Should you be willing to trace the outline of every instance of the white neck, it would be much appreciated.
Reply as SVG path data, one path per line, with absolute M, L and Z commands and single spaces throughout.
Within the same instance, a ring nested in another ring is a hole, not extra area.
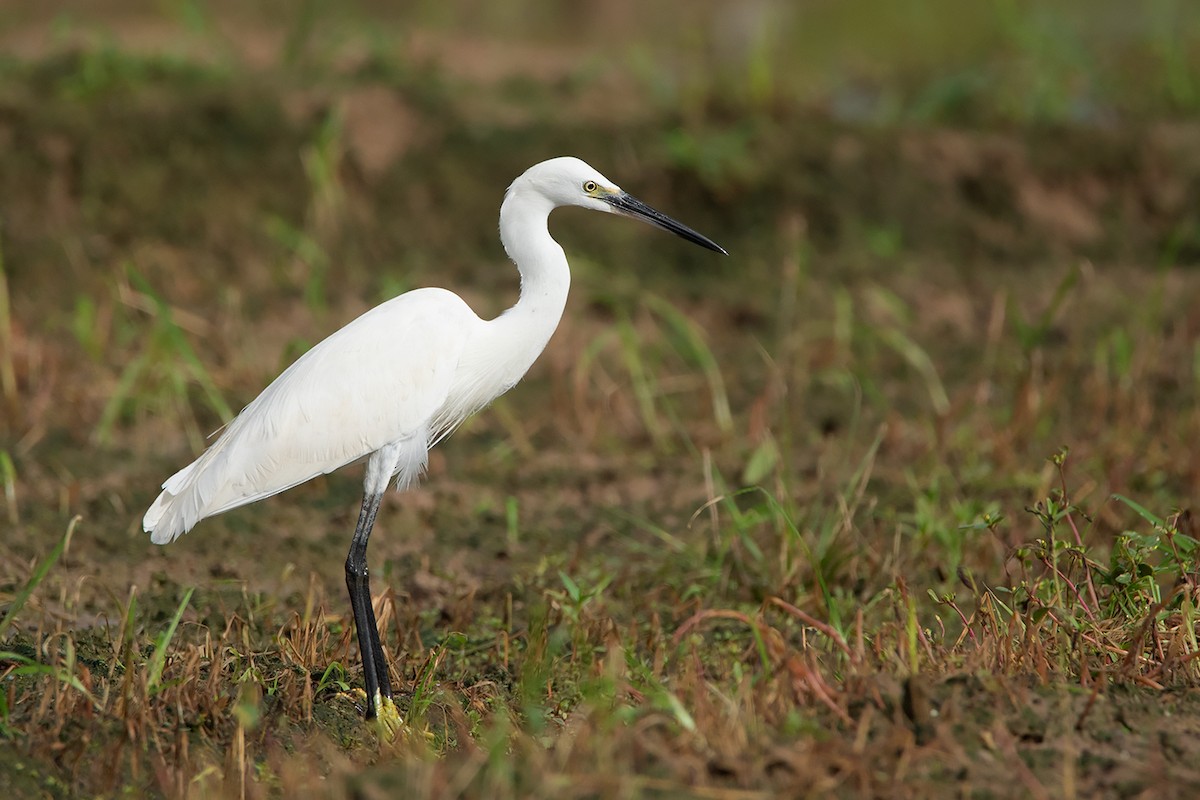
M 564 252 L 548 231 L 548 217 L 555 205 L 539 192 L 514 188 L 507 193 L 500 211 L 500 238 L 507 253 L 521 274 L 521 288 L 519 300 L 514 306 L 492 322 L 497 337 L 505 340 L 511 355 L 510 367 L 514 383 L 522 376 L 545 347 L 560 321 L 567 299 L 570 283 L 570 272 Z

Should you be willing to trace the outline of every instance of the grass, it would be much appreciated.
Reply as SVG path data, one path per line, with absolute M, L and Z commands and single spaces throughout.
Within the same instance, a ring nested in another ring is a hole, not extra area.
M 203 392 L 205 404 L 224 420 L 232 419 L 233 414 L 187 339 L 184 331 L 174 320 L 171 309 L 137 273 L 130 268 L 129 277 L 135 289 L 124 283 L 119 285 L 123 295 L 130 298 L 130 302 L 148 310 L 154 320 L 148 331 L 140 328 L 125 335 L 132 339 L 141 340 L 140 352 L 125 367 L 101 414 L 93 435 L 95 441 L 105 443 L 111 439 L 114 427 L 122 416 L 130 416 L 141 407 L 161 408 L 168 405 L 186 411 L 191 407 L 190 390 L 194 385 Z M 193 420 L 187 427 L 194 446 L 201 446 L 204 438 Z M 93 355 L 100 349 L 84 338 L 82 343 Z M 75 331 L 87 330 L 81 325 L 77 325 Z
M 63 47 L 0 72 L 0 138 L 15 142 L 0 174 L 6 205 L 0 285 L 0 462 L 7 526 L 0 540 L 0 764 L 15 796 L 392 796 L 432 797 L 1105 796 L 1194 792 L 1198 666 L 1194 440 L 1200 428 L 1200 351 L 1195 342 L 1196 230 L 1186 222 L 1200 168 L 1190 154 L 1196 29 L 1182 6 L 1157 3 L 1118 45 L 1078 21 L 1078 9 L 990 5 L 957 41 L 934 26 L 909 31 L 928 47 L 901 49 L 849 5 L 756 24 L 745 50 L 721 51 L 711 27 L 648 48 L 658 11 L 630 34 L 617 93 L 594 64 L 547 76 L 555 14 L 536 18 L 534 78 L 495 79 L 378 43 L 394 21 L 368 8 L 332 20 L 321 2 L 293 12 L 273 62 L 245 64 L 223 11 L 184 2 L 169 9 L 186 33 L 173 57 L 145 53 L 78 20 L 59 23 Z M 340 576 L 360 479 L 351 469 L 210 521 L 169 548 L 150 548 L 137 522 L 159 483 L 298 352 L 381 297 L 416 285 L 449 285 L 487 315 L 512 302 L 517 280 L 493 239 L 501 187 L 529 163 L 566 149 L 584 156 L 639 195 L 718 239 L 734 256 L 713 261 L 651 231 L 561 211 L 553 226 L 574 264 L 573 296 L 562 327 L 530 378 L 435 451 L 425 485 L 386 502 L 372 546 L 376 613 L 411 736 L 380 743 L 356 707 L 361 668 Z M 888 70 L 843 52 L 832 33 L 849 27 Z M 1136 92 L 1112 76 L 1131 62 L 1155 64 Z M 479 13 L 500 29 L 515 23 L 499 10 Z M 607 90 L 613 112 L 587 115 Z M 522 58 L 504 50 L 491 70 Z

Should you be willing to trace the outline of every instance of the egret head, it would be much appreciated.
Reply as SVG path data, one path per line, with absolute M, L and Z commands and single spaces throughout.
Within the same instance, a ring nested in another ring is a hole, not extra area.
M 532 167 L 513 183 L 508 192 L 535 191 L 555 206 L 573 205 L 609 213 L 615 213 L 649 223 L 706 248 L 724 254 L 728 253 L 713 241 L 631 196 L 588 164 L 575 157 L 559 157 L 542 162 Z

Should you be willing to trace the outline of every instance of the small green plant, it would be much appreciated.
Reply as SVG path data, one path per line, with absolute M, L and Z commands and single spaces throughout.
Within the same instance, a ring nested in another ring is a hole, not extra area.
M 350 687 L 347 681 L 345 669 L 340 662 L 335 661 L 330 663 L 323 672 L 314 689 L 314 693 L 319 696 L 328 690 L 332 690 L 342 693 L 350 692 Z
M 8 663 L 3 675 L 10 679 L 25 677 L 45 677 L 56 683 L 70 688 L 86 699 L 93 708 L 100 708 L 100 703 L 82 682 L 76 670 L 77 656 L 72 640 L 68 637 L 64 639 L 62 663 L 50 664 L 38 662 L 26 654 L 12 651 L 0 651 L 0 664 Z M 17 732 L 10 724 L 11 711 L 6 693 L 0 693 L 0 738 L 13 738 Z
M 967 637 L 978 648 L 985 642 L 1007 639 L 1005 661 L 1035 650 L 1044 668 L 1089 681 L 1095 664 L 1127 679 L 1157 681 L 1169 673 L 1195 677 L 1195 653 L 1200 652 L 1192 627 L 1196 591 L 1200 581 L 1195 558 L 1200 542 L 1178 529 L 1182 513 L 1163 519 L 1122 494 L 1112 498 L 1136 513 L 1151 531 L 1124 530 L 1113 542 L 1105 566 L 1085 534 L 1092 524 L 1088 514 L 1073 501 L 1067 489 L 1066 470 L 1067 452 L 1065 447 L 1052 457 L 1062 485 L 1026 510 L 1037 520 L 1044 534 L 1015 548 L 1011 553 L 1021 571 L 1008 585 L 987 587 L 968 574 L 963 577 L 980 602 L 978 618 L 982 626 Z M 969 630 L 972 621 L 949 598 L 933 596 L 935 601 L 953 607 Z M 1081 531 L 1078 520 L 1088 523 Z M 1171 643 L 1168 648 L 1154 641 Z
M 563 586 L 563 591 L 552 590 L 548 592 L 549 596 L 554 599 L 561 609 L 565 618 L 572 623 L 578 624 L 582 621 L 584 612 L 587 607 L 598 600 L 616 576 L 610 573 L 602 575 L 588 590 L 582 589 L 576 581 L 563 571 L 559 570 L 558 575 Z
M 1197 558 L 1199 541 L 1179 531 L 1180 511 L 1165 520 L 1128 497 L 1116 493 L 1113 498 L 1133 511 L 1150 526 L 1150 531 L 1145 533 L 1127 529 L 1118 535 L 1112 546 L 1108 570 L 1101 572 L 1101 582 L 1109 589 L 1105 611 L 1110 615 L 1136 618 L 1163 604 L 1163 585 L 1172 587 L 1164 611 L 1177 610 L 1189 593 L 1173 591 L 1175 586 L 1200 587 L 1200 567 Z
M 915 544 L 919 547 L 929 547 L 942 555 L 941 570 L 953 581 L 962 563 L 967 546 L 977 534 L 990 528 L 1001 518 L 1000 507 L 996 501 L 984 502 L 976 499 L 948 496 L 949 490 L 937 479 L 922 488 L 910 477 L 914 494 L 914 507 L 907 519 L 911 525 Z
M 184 332 L 174 320 L 171 308 L 130 264 L 126 266 L 126 275 L 136 289 L 147 302 L 152 319 L 149 328 L 138 333 L 141 351 L 130 360 L 122 371 L 116 388 L 110 396 L 93 431 L 93 438 L 102 444 L 111 441 L 113 432 L 121 417 L 148 404 L 165 404 L 174 406 L 188 425 L 189 435 L 197 449 L 205 441 L 192 410 L 189 388 L 192 384 L 198 385 L 213 412 L 226 421 L 233 417 L 232 411 L 188 341 Z
M 424 738 L 431 742 L 437 741 L 435 735 L 428 730 L 429 711 L 437 703 L 443 700 L 443 693 L 438 682 L 446 660 L 455 655 L 461 657 L 468 647 L 469 639 L 465 634 L 459 631 L 449 631 L 437 645 L 429 649 L 419 665 L 411 686 L 411 695 L 406 716 L 406 723 L 424 734 Z

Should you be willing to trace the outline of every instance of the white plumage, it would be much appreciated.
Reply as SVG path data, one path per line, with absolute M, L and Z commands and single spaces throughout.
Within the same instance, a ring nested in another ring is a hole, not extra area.
M 369 311 L 321 342 L 289 367 L 235 418 L 206 453 L 163 483 L 163 491 L 145 516 L 144 526 L 156 544 L 170 543 L 205 518 L 268 497 L 395 444 L 401 452 L 397 461 L 399 482 L 406 487 L 417 478 L 432 436 L 457 424 L 492 397 L 479 398 L 478 380 L 465 373 L 460 358 L 473 340 L 487 340 L 489 323 L 479 319 L 459 297 L 442 289 L 422 289 L 399 296 Z
M 395 716 L 386 666 L 370 606 L 365 552 L 380 497 L 394 477 L 400 490 L 414 484 L 426 466 L 429 449 L 467 418 L 517 383 L 542 351 L 559 323 L 566 301 L 571 277 L 565 255 L 547 231 L 548 214 L 557 206 L 572 205 L 639 218 L 713 250 L 725 252 L 707 238 L 637 201 L 581 160 L 564 156 L 534 165 L 509 186 L 500 210 L 500 240 L 521 273 L 521 294 L 517 304 L 495 319 L 483 321 L 455 294 L 435 287 L 410 291 L 372 309 L 319 343 L 281 374 L 231 422 L 208 451 L 164 482 L 163 490 L 146 513 L 142 524 L 157 545 L 172 542 L 203 519 L 278 493 L 366 457 L 365 498 L 346 569 L 366 676 L 368 718 L 381 711 Z

